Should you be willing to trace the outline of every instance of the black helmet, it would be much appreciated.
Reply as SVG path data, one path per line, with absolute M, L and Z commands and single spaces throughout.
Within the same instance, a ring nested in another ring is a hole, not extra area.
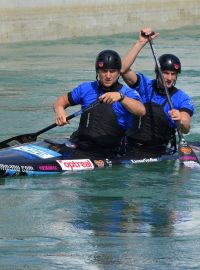
M 115 69 L 120 71 L 121 69 L 121 59 L 119 55 L 116 51 L 110 50 L 103 50 L 105 51 L 101 51 L 97 56 L 95 66 L 96 71 L 97 73 L 99 69 Z
M 179 59 L 179 58 L 172 54 L 164 54 L 160 56 L 159 59 L 160 66 L 162 71 L 164 70 L 175 71 L 178 73 L 181 73 L 181 63 Z

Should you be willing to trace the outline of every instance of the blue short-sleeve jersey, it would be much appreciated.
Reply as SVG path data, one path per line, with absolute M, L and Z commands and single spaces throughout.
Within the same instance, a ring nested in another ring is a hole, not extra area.
M 83 109 L 87 107 L 92 103 L 97 100 L 99 96 L 104 93 L 99 93 L 97 80 L 93 82 L 85 82 L 81 84 L 80 84 L 76 87 L 70 92 L 70 97 L 71 105 L 81 105 Z M 119 102 L 114 102 L 112 105 L 114 111 L 117 117 L 118 123 L 122 129 L 126 130 L 132 126 L 132 120 L 133 116 L 131 112 L 130 112 Z M 135 90 L 128 87 L 124 85 L 120 90 L 119 92 L 130 98 L 140 101 L 141 101 L 140 95 Z
M 153 85 L 155 84 L 156 80 L 154 79 L 152 80 L 147 77 L 143 74 L 141 73 L 136 74 L 139 76 L 140 80 L 138 85 L 132 87 L 139 93 L 142 99 L 142 102 L 145 104 L 149 102 L 154 102 L 159 105 L 163 105 L 166 100 L 167 99 L 165 95 L 161 95 L 156 91 L 155 90 L 152 98 Z M 187 112 L 192 116 L 194 112 L 194 106 L 192 101 L 190 97 L 184 92 L 180 89 L 176 89 L 178 90 L 171 96 L 171 100 L 174 108 L 175 109 L 182 111 L 186 111 Z M 169 122 L 174 126 L 174 121 L 172 121 L 168 113 L 170 109 L 169 103 L 167 101 L 163 107 L 163 109 Z

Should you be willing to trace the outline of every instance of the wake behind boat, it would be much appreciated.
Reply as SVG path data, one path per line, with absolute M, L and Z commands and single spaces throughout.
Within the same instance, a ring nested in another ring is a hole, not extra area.
M 22 144 L 6 148 L 0 151 L 0 176 L 29 175 L 27 176 L 36 175 L 52 175 L 61 174 L 74 171 L 93 170 L 97 168 L 111 167 L 115 165 L 129 165 L 145 163 L 157 162 L 171 160 L 177 160 L 179 157 L 178 153 L 169 152 L 161 156 L 154 158 L 134 159 L 128 158 L 128 159 L 124 156 L 116 157 L 115 159 L 101 158 L 95 157 L 97 158 L 91 159 L 87 158 L 86 156 L 80 159 L 70 159 L 70 151 L 75 150 L 77 146 L 68 139 L 58 139 L 56 140 L 43 140 L 35 142 Z M 200 146 L 196 146 L 196 150 L 200 152 Z

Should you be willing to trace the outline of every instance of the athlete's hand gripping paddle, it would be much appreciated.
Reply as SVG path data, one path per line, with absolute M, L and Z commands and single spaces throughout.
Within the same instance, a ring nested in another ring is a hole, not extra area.
M 0 142 L 0 149 L 4 148 L 18 144 L 28 143 L 31 142 L 36 141 L 38 136 L 47 131 L 52 129 L 58 125 L 55 123 L 53 124 L 48 126 L 34 133 L 30 133 L 19 135 L 13 137 Z M 101 101 L 99 100 L 97 100 L 84 109 L 82 109 L 70 115 L 65 119 L 68 120 L 69 120 L 76 117 L 77 116 L 81 115 L 82 113 L 87 111 L 91 109 L 101 103 Z

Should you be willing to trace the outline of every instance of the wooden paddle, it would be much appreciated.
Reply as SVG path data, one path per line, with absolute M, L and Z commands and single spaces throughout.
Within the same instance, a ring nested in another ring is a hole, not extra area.
M 182 134 L 180 127 L 180 122 L 178 121 L 176 121 L 176 127 L 179 139 L 178 147 L 179 155 L 179 161 L 183 164 L 194 163 L 192 164 L 196 163 L 200 164 L 200 163 L 196 155 L 193 150 L 185 140 Z M 170 97 L 168 89 L 166 86 L 165 80 L 163 75 L 159 61 L 156 55 L 156 52 L 154 44 L 151 37 L 152 33 L 151 33 L 147 35 L 148 39 L 154 58 L 156 65 L 156 67 L 159 73 L 160 79 L 161 77 L 162 82 L 167 98 L 170 108 L 171 109 L 173 109 L 173 105 Z
M 52 129 L 58 125 L 55 123 L 53 124 L 48 126 L 34 133 L 30 133 L 19 135 L 13 137 L 0 142 L 0 149 L 20 144 L 36 141 L 37 137 L 41 134 L 47 131 Z M 70 115 L 65 119 L 68 120 L 69 120 L 76 117 L 77 116 L 81 115 L 82 113 L 87 111 L 100 104 L 100 100 L 97 100 L 84 109 L 82 109 Z

